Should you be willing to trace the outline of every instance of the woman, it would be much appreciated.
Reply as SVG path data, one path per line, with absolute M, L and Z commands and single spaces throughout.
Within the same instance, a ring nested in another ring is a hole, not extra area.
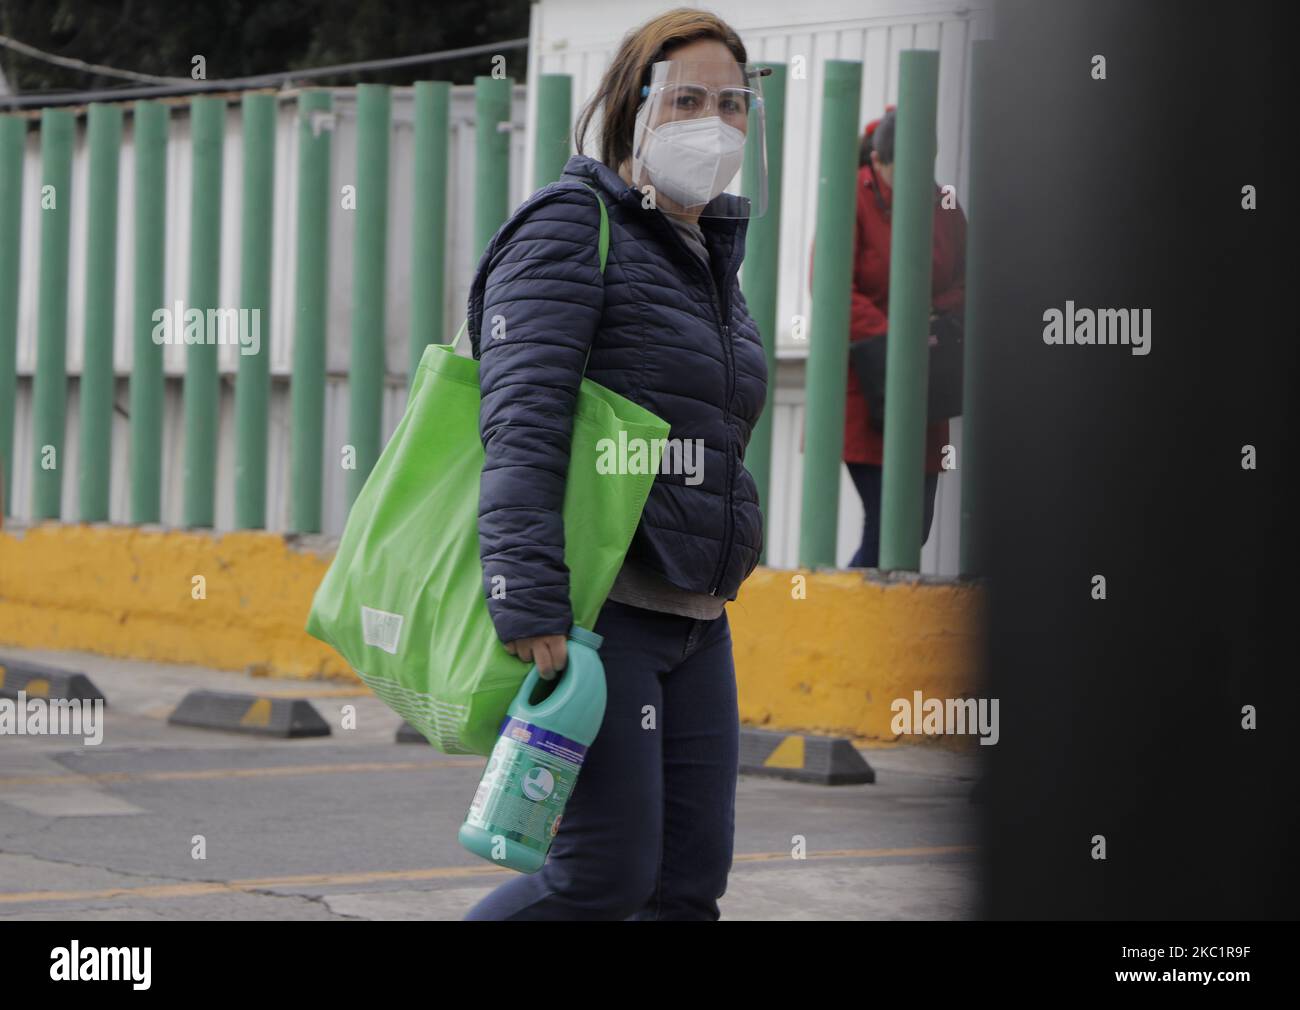
M 885 334 L 888 328 L 888 307 L 895 113 L 891 107 L 882 119 L 869 123 L 863 135 L 857 191 L 856 228 L 850 331 L 850 341 L 870 340 Z M 883 443 L 882 431 L 875 427 L 853 368 L 848 369 L 843 458 L 864 506 L 863 539 L 848 567 L 878 567 Z M 944 208 L 936 186 L 933 235 L 932 313 L 961 312 L 964 304 L 964 267 L 965 219 L 959 207 Z M 926 426 L 924 512 L 921 542 L 927 541 L 932 522 L 942 452 L 950 437 L 947 420 Z
M 750 98 L 745 48 L 730 26 L 705 12 L 678 8 L 628 34 L 574 130 L 576 150 L 560 180 L 535 193 L 495 235 L 479 264 L 469 300 L 469 331 L 480 364 L 481 430 L 485 451 L 478 526 L 486 589 L 503 576 L 505 595 L 486 592 L 489 610 L 504 647 L 551 678 L 566 665 L 565 637 L 572 622 L 561 513 L 576 393 L 584 373 L 670 422 L 670 437 L 703 446 L 703 470 L 657 474 L 622 572 L 593 629 L 601 636 L 609 699 L 601 731 L 590 749 L 543 869 L 503 884 L 469 911 L 468 919 L 717 919 L 732 859 L 739 722 L 729 626 L 724 607 L 757 564 L 763 531 L 755 486 L 741 459 L 765 399 L 766 369 L 761 342 L 736 280 L 744 249 L 746 200 L 721 192 L 739 167 Z M 599 272 L 599 198 L 607 204 L 610 235 L 607 267 Z M 583 155 L 583 139 L 596 111 L 600 110 L 599 160 Z

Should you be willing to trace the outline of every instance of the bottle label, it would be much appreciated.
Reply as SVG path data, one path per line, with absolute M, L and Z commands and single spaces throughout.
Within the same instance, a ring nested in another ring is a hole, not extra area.
M 471 805 L 465 823 L 481 828 L 490 835 L 501 835 L 540 853 L 546 853 L 559 827 L 562 811 L 570 795 L 588 748 L 561 735 L 507 715 Z

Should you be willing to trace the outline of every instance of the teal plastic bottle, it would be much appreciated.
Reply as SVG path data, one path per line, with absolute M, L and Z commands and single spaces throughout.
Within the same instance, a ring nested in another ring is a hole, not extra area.
M 603 637 L 574 625 L 568 634 L 566 667 L 551 681 L 542 680 L 534 664 L 509 707 L 498 738 L 458 836 L 464 848 L 496 864 L 531 874 L 542 867 L 584 760 L 603 723 L 607 694 L 603 665 L 598 654 Z

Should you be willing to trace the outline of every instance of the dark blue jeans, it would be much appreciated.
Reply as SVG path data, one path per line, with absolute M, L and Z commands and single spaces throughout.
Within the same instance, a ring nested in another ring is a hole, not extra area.
M 604 638 L 600 653 L 605 668 L 608 698 L 602 729 L 589 750 L 544 866 L 537 873 L 514 877 L 480 900 L 464 918 L 471 920 L 600 920 L 719 919 L 717 899 L 723 895 L 732 863 L 739 738 L 737 695 L 728 618 L 697 620 L 606 601 L 594 630 Z
M 880 465 L 861 463 L 845 463 L 864 507 L 864 530 L 861 544 L 849 562 L 848 567 L 878 568 L 881 506 L 882 469 Z M 924 514 L 921 541 L 923 546 L 928 539 L 932 523 L 937 487 L 938 474 L 926 474 L 923 496 Z

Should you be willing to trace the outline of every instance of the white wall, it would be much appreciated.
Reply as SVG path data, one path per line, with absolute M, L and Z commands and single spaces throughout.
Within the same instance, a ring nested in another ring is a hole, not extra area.
M 708 6 L 739 30 L 754 62 L 805 60 L 807 79 L 788 81 L 778 303 L 780 369 L 775 394 L 773 474 L 768 563 L 793 566 L 797 557 L 802 459 L 803 367 L 807 347 L 790 338 L 791 320 L 809 312 L 808 257 L 816 211 L 816 170 L 822 63 L 828 58 L 861 60 L 864 65 L 860 120 L 864 124 L 896 100 L 898 55 L 904 48 L 937 48 L 941 54 L 937 178 L 965 192 L 967 51 L 971 40 L 988 32 L 973 10 L 953 0 L 825 0 L 796 6 L 771 0 L 730 0 Z M 518 54 L 507 56 L 507 72 L 516 79 L 511 134 L 511 192 L 517 204 L 531 191 L 530 104 L 536 90 L 523 84 L 543 71 L 572 74 L 575 119 L 624 33 L 671 4 L 629 0 L 619 4 L 589 0 L 541 0 L 533 5 L 531 60 L 525 69 Z M 342 527 L 347 499 L 338 450 L 347 440 L 346 381 L 351 313 L 353 216 L 337 200 L 342 186 L 355 180 L 355 127 L 352 94 L 338 89 L 332 151 L 328 324 L 324 531 L 336 534 Z M 287 384 L 292 358 L 295 239 L 296 108 L 291 91 L 282 95 L 277 136 L 271 309 L 261 337 L 269 345 L 273 380 L 269 435 L 268 524 L 274 530 L 287 526 L 289 417 Z M 404 404 L 408 337 L 409 269 L 412 132 L 410 89 L 396 88 L 392 96 L 393 124 L 390 155 L 387 330 L 389 381 L 384 404 L 384 436 L 394 429 Z M 33 460 L 29 380 L 34 367 L 40 227 L 38 135 L 28 136 L 24 187 L 13 502 L 16 517 L 29 517 Z M 473 270 L 474 114 L 472 87 L 453 88 L 445 332 L 449 340 L 462 319 Z M 113 444 L 110 520 L 127 522 L 129 507 L 127 385 L 131 364 L 133 160 L 129 106 L 120 171 L 115 364 L 119 377 Z M 74 153 L 68 330 L 69 405 L 65 443 L 63 517 L 77 517 L 78 394 L 84 329 L 86 152 L 84 116 L 79 119 Z M 186 103 L 181 100 L 172 111 L 168 150 L 165 302 L 187 297 L 190 165 Z M 224 151 L 220 294 L 222 305 L 238 306 L 241 132 L 238 103 L 230 102 Z M 164 523 L 180 523 L 182 450 L 180 392 L 185 349 L 171 346 L 165 354 Z M 954 473 L 940 478 L 934 530 L 921 558 L 924 572 L 951 574 L 958 568 L 959 482 Z M 237 349 L 223 348 L 216 519 L 219 530 L 233 524 L 233 385 Z M 861 535 L 861 508 L 845 471 L 839 497 L 839 564 L 847 563 Z M 960 421 L 951 426 L 961 465 Z
M 349 369 L 354 216 L 342 208 L 341 187 L 356 181 L 355 104 L 351 90 L 334 91 L 335 122 L 332 130 L 327 321 L 327 372 L 322 526 L 327 533 L 339 533 L 346 515 L 345 473 L 339 465 L 340 447 L 348 441 L 346 376 Z M 290 417 L 287 378 L 291 372 L 296 235 L 297 109 L 293 91 L 281 95 L 276 140 L 271 305 L 261 329 L 262 346 L 269 351 L 273 379 L 268 437 L 268 528 L 286 529 L 289 517 L 288 461 Z M 396 427 L 404 406 L 409 324 L 412 160 L 412 90 L 397 87 L 392 91 L 386 317 L 388 381 L 384 401 L 384 438 Z M 15 426 L 12 504 L 15 517 L 30 518 L 33 456 L 29 381 L 35 367 L 40 223 L 40 134 L 28 133 L 25 161 L 17 355 L 19 383 Z M 132 121 L 128 104 L 120 168 L 114 364 L 119 377 L 112 445 L 110 521 L 129 521 L 129 434 L 126 415 L 131 356 L 134 184 Z M 444 332 L 449 341 L 461 322 L 477 256 L 473 247 L 474 90 L 467 86 L 452 89 L 449 183 L 448 246 Z M 83 360 L 87 167 L 84 114 L 78 119 L 73 158 L 69 274 L 67 369 L 70 377 L 64 447 L 62 518 L 77 519 L 78 385 Z M 167 159 L 164 305 L 187 299 L 192 165 L 187 104 L 177 101 L 170 116 Z M 220 304 L 239 305 L 239 242 L 242 180 L 241 117 L 237 101 L 228 105 L 223 160 Z M 165 391 L 163 453 L 163 523 L 181 523 L 183 454 L 181 391 L 186 349 L 178 345 L 164 348 Z M 238 348 L 220 347 L 221 388 L 218 448 L 216 528 L 231 529 L 234 519 L 233 384 Z M 512 193 L 521 179 L 524 145 L 524 84 L 514 88 L 511 143 Z

